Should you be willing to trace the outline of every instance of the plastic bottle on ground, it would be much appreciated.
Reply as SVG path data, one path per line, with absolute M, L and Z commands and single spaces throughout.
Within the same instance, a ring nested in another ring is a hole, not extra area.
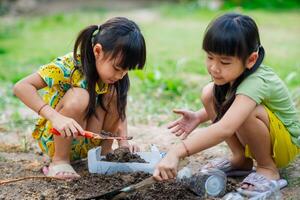
M 217 169 L 209 169 L 205 170 L 201 170 L 201 171 L 197 173 L 192 175 L 191 178 L 181 180 L 186 186 L 187 187 L 197 195 L 201 197 L 209 196 L 216 197 L 221 197 L 225 194 L 226 190 L 226 186 L 227 180 L 226 174 L 222 171 Z

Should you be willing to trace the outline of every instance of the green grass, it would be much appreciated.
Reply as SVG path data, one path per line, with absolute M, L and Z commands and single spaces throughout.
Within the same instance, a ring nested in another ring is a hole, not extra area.
M 0 155 L 0 162 L 6 162 L 8 160 L 6 158 Z
M 228 0 L 223 3 L 225 3 L 224 7 L 240 6 L 241 7 L 248 9 L 253 9 L 262 8 L 270 10 L 289 9 L 293 9 L 300 8 L 300 4 L 298 0 L 270 0 L 266 1 L 256 0 Z
M 155 16 L 153 20 L 141 20 L 132 10 L 125 14 L 134 20 L 140 25 L 145 37 L 147 45 L 147 61 L 146 68 L 143 72 L 139 71 L 130 72 L 132 86 L 130 91 L 128 113 L 132 122 L 156 122 L 163 123 L 175 117 L 171 113 L 172 108 L 183 108 L 197 109 L 201 107 L 199 98 L 201 89 L 209 80 L 204 64 L 204 52 L 200 49 L 204 30 L 210 21 L 215 17 L 225 12 L 235 10 L 219 11 L 215 12 L 194 7 L 165 4 L 159 7 L 151 9 Z M 56 57 L 72 51 L 74 41 L 78 32 L 87 25 L 100 23 L 109 17 L 116 14 L 109 11 L 96 8 L 92 9 L 51 15 L 20 18 L 10 21 L 0 19 L 0 82 L 14 83 L 29 74 L 37 70 L 40 65 L 47 63 Z M 238 10 L 243 13 L 251 15 L 257 22 L 260 29 L 262 43 L 267 53 L 265 64 L 272 66 L 279 75 L 287 84 L 292 92 L 299 108 L 300 98 L 298 94 L 300 83 L 300 62 L 298 58 L 300 54 L 300 42 L 299 38 L 300 30 L 298 23 L 300 19 L 299 10 L 289 11 L 275 11 L 277 12 L 259 10 L 253 11 Z

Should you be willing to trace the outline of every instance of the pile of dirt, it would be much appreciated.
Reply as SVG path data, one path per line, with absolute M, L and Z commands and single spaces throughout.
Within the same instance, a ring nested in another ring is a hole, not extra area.
M 119 147 L 112 152 L 114 153 L 108 153 L 104 159 L 103 159 L 104 161 L 115 162 L 122 162 L 120 163 L 129 162 L 145 163 L 147 162 L 138 155 L 139 154 L 134 154 L 130 152 L 129 148 L 125 147 Z

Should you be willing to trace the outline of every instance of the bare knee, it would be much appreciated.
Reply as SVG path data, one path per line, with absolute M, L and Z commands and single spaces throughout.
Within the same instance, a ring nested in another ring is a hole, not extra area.
M 82 88 L 73 88 L 68 90 L 62 100 L 63 100 L 63 104 L 62 107 L 64 111 L 69 111 L 75 114 L 82 114 L 86 113 L 89 102 L 89 92 Z
M 265 124 L 265 125 L 269 130 L 269 120 L 267 112 L 264 106 L 260 105 L 259 105 L 255 107 L 255 108 L 249 115 L 244 122 L 240 128 L 242 130 L 253 129 L 253 126 L 257 123 L 261 122 Z M 239 134 L 243 132 L 246 132 L 244 131 L 239 131 Z

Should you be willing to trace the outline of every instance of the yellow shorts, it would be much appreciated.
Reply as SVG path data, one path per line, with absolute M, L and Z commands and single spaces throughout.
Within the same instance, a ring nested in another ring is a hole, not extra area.
M 264 106 L 268 114 L 270 123 L 270 128 L 269 126 L 270 133 L 273 152 L 272 156 L 274 160 L 277 167 L 279 168 L 286 167 L 289 163 L 295 159 L 298 154 L 300 154 L 300 148 L 298 147 L 292 142 L 290 133 L 288 131 L 281 121 L 277 118 L 277 116 L 273 113 L 265 106 Z M 246 145 L 245 152 L 245 156 L 251 158 L 252 158 L 250 150 L 248 145 Z

